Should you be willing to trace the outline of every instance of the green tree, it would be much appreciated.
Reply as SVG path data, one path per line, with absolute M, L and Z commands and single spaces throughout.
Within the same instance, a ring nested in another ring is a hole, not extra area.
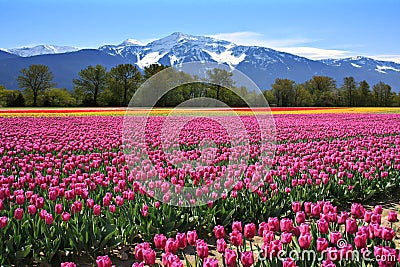
M 345 100 L 345 104 L 349 107 L 355 106 L 355 102 L 356 96 L 357 85 L 355 80 L 354 77 L 345 77 L 344 79 L 344 83 L 342 87 L 342 93 L 343 97 Z
M 391 86 L 382 82 L 378 82 L 380 83 L 374 85 L 373 88 L 373 102 L 375 106 L 391 106 L 392 104 L 393 99 L 393 95 L 391 91 Z
M 79 79 L 74 79 L 73 81 L 75 88 L 77 94 L 81 94 L 85 96 L 90 98 L 89 103 L 95 106 L 99 105 L 98 104 L 98 98 L 105 88 L 106 84 L 107 73 L 105 67 L 98 65 L 94 66 L 89 66 L 85 69 L 81 70 L 79 73 Z
M 44 65 L 32 65 L 27 68 L 25 68 L 20 71 L 21 75 L 17 77 L 19 87 L 31 92 L 33 96 L 33 106 L 37 106 L 37 100 L 38 96 L 44 93 L 48 89 L 56 85 L 52 82 L 53 78 L 53 74 L 49 70 L 48 66 Z
M 274 94 L 272 90 L 264 90 L 263 93 L 264 96 L 270 106 L 272 106 L 277 105 L 277 101 Z
M 214 89 L 216 93 L 215 97 L 216 97 L 217 100 L 221 100 L 220 95 L 222 87 L 223 88 L 231 89 L 234 85 L 235 83 L 232 78 L 233 77 L 233 73 L 223 69 L 214 68 L 213 70 L 208 70 L 207 73 L 207 80 L 210 84 L 210 87 Z
M 304 85 L 302 84 L 296 84 L 293 91 L 293 103 L 292 101 L 293 106 L 297 107 L 308 106 L 312 106 L 313 104 L 313 99 L 311 93 L 307 90 L 306 90 Z
M 133 95 L 135 91 L 139 86 L 142 81 L 142 76 L 137 67 L 130 64 L 120 64 L 110 70 L 107 84 L 109 89 L 111 90 L 116 103 L 121 106 L 125 106 L 128 105 L 128 101 Z
M 152 64 L 150 65 L 145 67 L 144 70 L 144 75 L 143 77 L 145 81 L 155 74 L 169 67 L 161 64 Z
M 334 106 L 337 102 L 337 93 L 336 82 L 333 78 L 325 76 L 313 76 L 310 80 L 305 83 L 305 89 L 308 90 L 313 97 L 313 101 L 315 106 Z
M 272 86 L 272 91 L 275 98 L 277 102 L 277 105 L 283 107 L 293 106 L 295 100 L 294 97 L 294 93 L 296 85 L 294 81 L 287 79 L 283 79 L 277 78 Z
M 46 93 L 45 97 L 45 101 L 47 106 L 53 106 L 62 107 L 73 106 L 76 102 L 76 100 L 67 89 L 63 88 L 52 88 Z
M 359 83 L 359 85 L 357 91 L 358 100 L 357 103 L 358 106 L 369 106 L 371 101 L 371 95 L 370 86 L 367 81 L 364 80 Z

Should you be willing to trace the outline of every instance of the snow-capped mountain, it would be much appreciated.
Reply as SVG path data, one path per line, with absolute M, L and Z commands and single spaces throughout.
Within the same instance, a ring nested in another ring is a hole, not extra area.
M 28 57 L 40 55 L 51 54 L 57 54 L 70 52 L 74 52 L 80 50 L 80 48 L 68 46 L 46 45 L 39 45 L 35 46 L 28 46 L 19 48 L 7 49 L 0 49 L 11 54 L 13 54 L 22 57 Z
M 385 74 L 392 72 L 400 72 L 400 64 L 394 62 L 382 61 L 377 60 L 366 57 L 358 56 L 354 57 L 340 59 L 325 59 L 320 61 L 330 66 L 343 67 L 349 67 L 367 70 L 368 71 L 375 71 L 380 73 Z
M 272 64 L 279 62 L 284 63 L 284 58 L 289 57 L 296 58 L 297 61 L 307 62 L 307 59 L 285 53 L 262 47 L 246 46 L 239 46 L 230 42 L 202 36 L 194 36 L 176 32 L 166 37 L 152 42 L 145 45 L 135 42 L 124 42 L 118 45 L 108 45 L 102 46 L 98 49 L 114 56 L 120 56 L 128 60 L 142 68 L 154 63 L 158 63 L 166 65 L 172 65 L 189 62 L 198 61 L 205 61 L 216 62 L 234 67 L 238 66 L 242 62 L 265 65 Z
M 248 76 L 262 89 L 269 89 L 276 78 L 288 78 L 300 83 L 310 79 L 313 75 L 323 75 L 333 77 L 340 87 L 344 77 L 352 76 L 358 81 L 366 80 L 372 85 L 380 81 L 390 84 L 394 91 L 400 91 L 400 64 L 392 62 L 380 61 L 365 57 L 357 57 L 341 59 L 311 60 L 304 57 L 278 51 L 265 47 L 237 45 L 231 42 L 203 36 L 195 36 L 176 32 L 168 36 L 145 44 L 133 39 L 128 39 L 117 45 L 104 45 L 96 49 L 80 49 L 72 47 L 46 46 L 40 46 L 29 48 L 12 49 L 0 51 L 0 83 L 11 89 L 18 89 L 16 79 L 20 70 L 32 64 L 47 64 L 54 75 L 57 86 L 72 89 L 72 79 L 77 77 L 79 71 L 89 65 L 101 64 L 109 70 L 118 64 L 127 63 L 134 64 L 143 70 L 147 66 L 154 63 L 168 65 L 174 65 L 182 63 L 198 61 L 220 63 L 239 70 Z

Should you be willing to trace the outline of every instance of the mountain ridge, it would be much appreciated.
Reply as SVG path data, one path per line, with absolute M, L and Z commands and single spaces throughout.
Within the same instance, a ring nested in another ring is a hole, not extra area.
M 396 92 L 400 90 L 400 64 L 388 61 L 381 61 L 362 56 L 339 59 L 331 59 L 313 60 L 300 56 L 275 50 L 270 48 L 258 46 L 245 46 L 226 41 L 204 36 L 197 36 L 175 32 L 167 36 L 144 44 L 134 39 L 127 39 L 118 45 L 103 45 L 96 49 L 80 49 L 73 51 L 68 51 L 68 47 L 56 49 L 57 46 L 36 48 L 36 55 L 23 57 L 12 53 L 12 49 L 0 50 L 0 84 L 17 90 L 15 81 L 10 81 L 10 77 L 14 78 L 18 77 L 19 68 L 27 67 L 31 64 L 47 64 L 53 72 L 58 86 L 72 89 L 72 79 L 77 77 L 79 71 L 88 66 L 102 63 L 109 69 L 118 64 L 127 63 L 136 64 L 141 70 L 151 64 L 157 64 L 172 65 L 196 61 L 220 63 L 239 70 L 247 75 L 262 89 L 268 89 L 276 78 L 288 78 L 302 83 L 315 75 L 324 75 L 329 76 L 341 83 L 344 77 L 353 76 L 357 81 L 366 80 L 372 85 L 380 81 L 390 84 Z M 39 54 L 41 48 L 45 54 Z

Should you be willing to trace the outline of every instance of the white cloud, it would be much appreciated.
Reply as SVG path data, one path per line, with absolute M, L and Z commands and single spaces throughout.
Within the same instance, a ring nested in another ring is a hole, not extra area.
M 262 34 L 254 32 L 243 31 L 245 32 L 222 33 L 214 34 L 208 36 L 218 39 L 227 40 L 239 45 L 245 45 L 260 46 L 265 47 L 272 48 L 276 50 L 294 54 L 302 56 L 311 59 L 340 58 L 348 57 L 353 55 L 351 51 L 336 49 L 326 49 L 313 47 L 309 46 L 305 46 L 305 44 L 309 44 L 316 41 L 311 39 L 301 37 L 297 38 L 269 39 Z
M 349 57 L 353 55 L 351 52 L 343 50 L 328 49 L 324 49 L 312 47 L 282 47 L 277 50 L 279 50 L 285 52 L 302 56 L 311 59 L 316 60 L 320 59 L 333 58 L 333 59 L 344 58 Z
M 400 55 L 396 54 L 388 55 L 382 54 L 384 55 L 375 55 L 369 56 L 372 58 L 378 60 L 386 61 L 390 61 L 400 64 Z

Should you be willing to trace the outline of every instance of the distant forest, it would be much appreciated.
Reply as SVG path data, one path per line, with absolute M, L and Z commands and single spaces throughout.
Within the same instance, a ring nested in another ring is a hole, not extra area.
M 56 88 L 51 71 L 46 65 L 32 65 L 21 70 L 17 80 L 21 91 L 15 90 L 8 90 L 0 84 L 0 107 L 22 107 L 26 106 L 57 107 L 98 106 L 128 106 L 130 99 L 144 81 L 168 66 L 153 64 L 145 68 L 142 74 L 137 67 L 131 64 L 121 64 L 108 71 L 102 65 L 89 66 L 79 72 L 79 78 L 73 80 L 74 88 L 72 92 L 64 88 Z M 354 107 L 377 106 L 381 107 L 400 106 L 400 94 L 393 93 L 390 85 L 380 82 L 371 86 L 367 81 L 357 81 L 352 77 L 345 77 L 342 86 L 338 87 L 336 82 L 333 78 L 325 76 L 314 76 L 309 80 L 300 84 L 286 78 L 277 78 L 269 90 L 262 91 L 270 106 L 289 107 L 309 107 L 313 106 L 324 107 Z M 166 94 L 157 102 L 156 107 L 174 107 L 187 100 L 202 97 L 217 99 L 232 107 L 246 106 L 245 100 L 257 97 L 256 93 L 251 91 L 244 87 L 236 87 L 230 72 L 220 69 L 214 69 L 207 72 L 208 77 L 201 83 L 196 83 L 179 86 Z M 189 74 L 176 71 L 171 79 L 187 78 Z M 238 94 L 245 96 L 243 100 Z

